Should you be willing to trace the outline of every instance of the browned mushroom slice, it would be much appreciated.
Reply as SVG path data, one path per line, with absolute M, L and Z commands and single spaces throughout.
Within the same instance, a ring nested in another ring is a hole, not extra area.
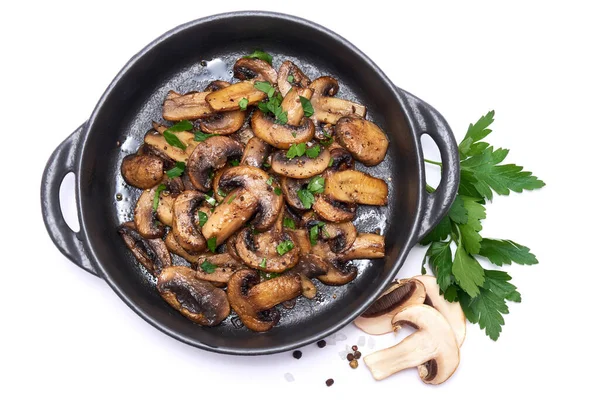
M 165 157 L 173 161 L 186 162 L 190 155 L 194 150 L 198 143 L 194 139 L 194 135 L 188 131 L 174 132 L 172 133 L 185 145 L 185 150 L 171 145 L 167 142 L 163 134 L 167 127 L 157 125 L 157 132 L 153 131 L 146 134 L 143 141 Z
M 218 112 L 240 110 L 239 102 L 244 98 L 248 100 L 248 105 L 254 105 L 263 100 L 267 97 L 267 94 L 259 90 L 254 87 L 255 80 L 249 80 L 236 83 L 224 88 L 208 94 L 206 100 L 212 109 Z
M 317 279 L 323 283 L 330 286 L 341 286 L 346 284 L 352 281 L 356 278 L 358 272 L 356 267 L 348 263 L 343 264 L 337 263 L 329 263 L 330 265 L 328 270 L 326 274 L 318 276 Z
M 156 212 L 156 216 L 159 221 L 163 224 L 167 226 L 172 226 L 173 212 L 172 208 L 176 195 L 171 192 L 164 191 L 160 193 L 159 198 L 158 206 Z
M 195 191 L 185 191 L 175 198 L 173 206 L 173 223 L 172 227 L 174 235 L 178 243 L 188 252 L 200 252 L 206 250 L 206 241 L 200 230 L 198 222 L 198 215 L 197 211 L 205 197 L 202 193 Z
M 348 250 L 340 254 L 340 259 L 346 261 L 356 259 L 370 259 L 383 258 L 385 255 L 385 237 L 377 234 L 363 233 L 359 233 L 352 245 Z
M 136 226 L 136 230 L 145 238 L 158 238 L 163 236 L 166 227 L 155 218 L 154 201 L 158 187 L 159 186 L 143 191 L 136 204 L 134 212 L 134 221 Z
M 283 302 L 298 297 L 302 292 L 301 280 L 299 275 L 295 274 L 290 274 L 277 277 L 263 282 L 252 287 L 248 292 L 248 300 L 253 304 L 256 309 L 263 310 L 270 309 Z
M 338 147 L 339 148 L 330 148 L 330 153 L 331 159 L 330 164 L 328 171 L 334 172 L 341 171 L 349 169 L 354 169 L 354 160 L 351 154 L 346 150 L 342 148 Z
M 199 121 L 199 125 L 201 130 L 206 133 L 213 134 L 226 135 L 231 134 L 239 130 L 244 124 L 246 113 L 243 111 L 240 110 L 236 111 L 231 111 L 215 114 Z M 207 86 L 206 91 L 211 92 L 230 86 L 230 83 L 223 81 L 213 81 Z
M 243 189 L 237 189 L 228 194 L 221 203 L 217 206 L 212 214 L 202 228 L 202 233 L 205 238 L 215 238 L 217 246 L 224 243 L 230 236 L 247 223 L 256 211 L 259 203 L 257 198 L 247 191 Z
M 297 246 L 301 254 L 308 254 L 311 250 L 311 246 L 310 242 L 309 235 L 306 229 L 286 229 L 286 232 L 292 236 L 294 242 Z
M 312 177 L 318 175 L 327 169 L 330 159 L 330 154 L 328 148 L 321 148 L 319 153 L 314 159 L 306 155 L 289 159 L 287 156 L 286 151 L 282 150 L 273 153 L 271 160 L 271 164 L 273 171 L 283 176 L 298 179 L 303 179 Z
M 230 254 L 226 253 L 220 254 L 212 254 L 200 256 L 195 263 L 197 268 L 196 276 L 201 279 L 216 283 L 226 284 L 229 280 L 232 274 L 237 270 L 243 267 L 243 264 L 234 259 Z
M 332 97 L 338 92 L 339 88 L 337 80 L 329 76 L 323 76 L 313 81 L 309 86 L 313 91 L 313 95 L 311 101 L 314 111 L 313 118 L 318 121 L 325 123 L 336 124 L 341 117 L 351 115 L 356 115 L 364 117 L 366 113 L 366 108 L 362 105 L 350 101 Z
M 130 185 L 142 189 L 149 189 L 159 184 L 162 179 L 164 165 L 163 160 L 159 157 L 151 155 L 143 155 L 131 154 L 124 158 L 121 165 L 121 172 L 124 179 Z
M 251 127 L 256 136 L 273 146 L 280 149 L 288 149 L 293 144 L 304 143 L 309 141 L 313 138 L 315 129 L 312 121 L 304 116 L 299 126 L 294 126 L 286 124 L 278 124 L 272 116 L 268 116 L 259 110 L 255 110 L 251 119 Z
M 339 119 L 335 128 L 336 138 L 340 144 L 350 152 L 359 161 L 368 166 L 373 166 L 379 164 L 385 157 L 389 143 L 387 138 L 380 128 L 375 124 L 360 117 L 354 116 L 348 116 Z
M 163 104 L 163 117 L 165 120 L 172 121 L 193 120 L 210 116 L 214 113 L 206 101 L 207 92 L 192 92 L 182 95 L 170 90 Z
M 243 151 L 242 145 L 231 138 L 220 136 L 213 136 L 198 144 L 195 150 L 191 155 L 187 164 L 187 172 L 191 181 L 195 187 L 203 191 L 209 191 L 212 179 L 210 173 L 225 166 L 228 158 L 235 157 L 240 157 Z
M 236 252 L 246 265 L 255 269 L 266 271 L 280 273 L 293 267 L 298 262 L 299 254 L 299 248 L 293 236 L 286 232 L 282 232 L 277 230 L 254 234 L 250 228 L 245 228 L 237 235 L 235 244 Z
M 118 231 L 127 246 L 131 251 L 135 257 L 144 267 L 149 272 L 156 276 L 160 273 L 163 268 L 171 265 L 171 257 L 169 252 L 162 239 L 146 239 L 137 232 L 134 223 L 131 221 L 123 224 L 119 227 Z
M 277 78 L 277 82 L 278 88 L 281 93 L 284 97 L 293 86 L 297 87 L 306 88 L 310 85 L 311 81 L 293 62 L 287 60 L 282 63 L 278 72 Z
M 313 254 L 307 254 L 310 249 L 310 243 L 308 243 L 309 248 L 305 254 L 301 255 L 298 262 L 295 267 L 285 273 L 287 274 L 291 273 L 300 275 L 302 282 L 302 293 L 304 297 L 311 299 L 315 297 L 317 293 L 317 289 L 310 279 L 326 274 L 331 266 L 321 258 Z M 301 231 L 305 232 L 307 231 L 303 230 Z
M 258 231 L 266 231 L 275 223 L 282 209 L 284 200 L 280 193 L 274 189 L 278 189 L 275 183 L 267 183 L 273 181 L 266 172 L 258 168 L 247 166 L 237 166 L 228 169 L 223 173 L 220 179 L 220 188 L 227 191 L 237 187 L 243 188 L 252 194 L 258 201 L 257 213 L 255 217 L 251 222 Z
M 322 194 L 315 195 L 315 200 L 312 206 L 314 211 L 319 215 L 319 217 L 327 221 L 334 222 L 345 222 L 352 221 L 356 214 L 356 205 L 352 203 L 346 203 L 337 201 L 331 198 L 331 196 Z
M 175 237 L 173 231 L 170 231 L 166 236 L 164 240 L 165 244 L 170 252 L 179 256 L 183 258 L 187 261 L 191 263 L 195 263 L 199 260 L 199 255 L 186 251 L 179 243 Z
M 236 132 L 230 136 L 233 139 L 244 145 L 247 145 L 252 138 L 255 137 L 254 133 L 250 127 L 243 129 Z
M 242 156 L 240 163 L 242 165 L 246 165 L 258 168 L 261 168 L 265 162 L 271 150 L 271 146 L 267 143 L 257 137 L 252 137 L 247 143 Z
M 292 207 L 297 210 L 306 210 L 310 209 L 304 205 L 301 201 L 298 195 L 299 191 L 304 188 L 308 185 L 309 181 L 308 179 L 297 179 L 289 178 L 285 176 L 281 178 L 281 186 L 284 197 L 288 205 Z
M 183 315 L 194 322 L 206 326 L 213 326 L 217 325 L 225 319 L 230 313 L 230 306 L 227 296 L 223 290 L 217 288 L 211 284 L 197 278 L 195 271 L 187 267 L 179 266 L 172 266 L 164 269 L 158 277 L 157 288 L 164 300 Z
M 234 65 L 233 69 L 234 73 L 234 77 L 243 81 L 248 80 L 266 81 L 273 85 L 276 83 L 277 77 L 277 73 L 271 65 L 265 61 L 259 59 L 247 58 L 239 58 Z
M 324 194 L 328 195 L 335 200 L 348 203 L 356 203 L 370 205 L 387 205 L 388 187 L 385 181 L 362 172 L 354 170 L 346 170 L 329 175 L 325 181 L 325 189 Z
M 228 283 L 227 295 L 231 306 L 245 326 L 254 331 L 259 332 L 264 332 L 273 328 L 279 320 L 280 316 L 276 309 L 260 310 L 248 299 L 249 292 L 253 286 L 259 284 L 260 280 L 258 270 L 242 269 L 234 273 L 231 277 Z
M 310 100 L 312 96 L 312 89 L 306 88 L 297 88 L 293 87 L 286 94 L 281 104 L 282 111 L 287 113 L 287 124 L 294 126 L 298 126 L 301 122 L 305 115 L 304 109 L 300 97 L 304 97 L 305 99 Z
M 355 226 L 350 222 L 343 223 L 326 223 L 321 229 L 321 235 L 325 241 L 327 241 L 331 249 L 335 253 L 341 253 L 350 249 L 357 237 L 357 231 Z

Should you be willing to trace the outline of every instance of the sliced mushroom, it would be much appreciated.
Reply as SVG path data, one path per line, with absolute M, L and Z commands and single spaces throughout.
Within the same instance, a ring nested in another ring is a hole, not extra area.
M 254 234 L 250 228 L 245 228 L 237 235 L 235 243 L 235 248 L 238 255 L 243 261 L 249 267 L 267 272 L 273 272 L 280 273 L 295 266 L 298 261 L 300 253 L 299 249 L 294 237 L 285 231 L 273 230 L 266 232 Z M 277 249 L 278 245 L 289 240 L 293 246 L 285 253 L 280 255 Z
M 151 189 L 144 190 L 137 201 L 134 212 L 134 221 L 136 226 L 136 230 L 144 237 L 150 239 L 162 237 L 165 231 L 165 226 L 155 218 L 154 201 L 158 187 L 158 186 Z
M 271 150 L 271 146 L 267 143 L 257 137 L 253 137 L 249 139 L 244 150 L 240 163 L 240 165 L 246 165 L 258 168 L 262 168 Z
M 169 191 L 169 192 L 164 191 L 160 193 L 158 207 L 156 211 L 156 216 L 159 221 L 163 224 L 167 226 L 172 226 L 173 212 L 172 208 L 176 195 Z
M 259 90 L 254 87 L 255 80 L 249 80 L 236 83 L 224 88 L 208 94 L 206 100 L 210 106 L 211 109 L 218 112 L 240 110 L 239 102 L 244 98 L 248 100 L 248 105 L 255 105 L 266 98 L 267 94 Z
M 364 204 L 371 205 L 387 205 L 388 187 L 385 181 L 362 172 L 354 170 L 346 170 L 330 174 L 325 181 L 325 194 L 331 196 L 332 199 L 343 202 Z
M 173 231 L 170 231 L 165 237 L 164 241 L 166 246 L 169 251 L 183 258 L 187 261 L 193 264 L 197 262 L 199 258 L 199 255 L 186 251 L 179 243 L 175 237 Z
M 350 169 L 354 169 L 354 159 L 350 153 L 346 150 L 342 148 L 338 147 L 339 148 L 330 148 L 330 156 L 332 161 L 330 161 L 330 165 L 327 171 L 335 172 L 342 171 Z
M 301 71 L 299 67 L 295 65 L 292 61 L 287 60 L 282 63 L 278 72 L 277 78 L 277 82 L 278 88 L 280 92 L 285 97 L 292 86 L 303 88 L 307 88 L 311 82 L 309 78 Z M 291 83 L 289 78 L 289 77 L 291 77 Z
M 353 116 L 349 116 L 338 119 L 335 129 L 336 138 L 341 145 L 345 148 L 359 161 L 368 166 L 373 166 L 379 164 L 385 157 L 389 143 L 387 138 L 381 129 L 376 124 L 361 117 Z
M 160 294 L 166 302 L 186 317 L 196 323 L 206 326 L 213 326 L 217 325 L 225 319 L 230 313 L 230 306 L 227 296 L 223 290 L 217 288 L 211 284 L 198 278 L 195 271 L 187 267 L 179 266 L 172 266 L 164 269 L 158 277 L 157 288 Z
M 466 322 L 465 315 L 459 302 L 448 302 L 440 293 L 440 289 L 434 276 L 428 275 L 419 275 L 412 278 L 421 282 L 424 286 L 426 290 L 426 295 L 424 303 L 436 309 L 445 317 L 455 334 L 458 346 L 461 347 L 464 341 L 466 334 Z
M 288 205 L 292 207 L 297 210 L 307 210 L 311 207 L 306 207 L 301 201 L 298 195 L 299 191 L 304 188 L 308 185 L 309 181 L 308 179 L 297 179 L 289 178 L 285 176 L 281 178 L 281 186 L 284 197 Z
M 341 117 L 351 115 L 356 115 L 364 117 L 366 113 L 366 108 L 362 105 L 350 101 L 332 97 L 338 92 L 339 88 L 337 80 L 329 76 L 323 76 L 313 81 L 309 86 L 313 91 L 313 95 L 311 101 L 314 111 L 313 118 L 317 121 L 324 123 L 336 124 Z
M 173 204 L 173 223 L 172 227 L 174 235 L 178 243 L 188 252 L 200 252 L 206 250 L 206 241 L 200 230 L 198 222 L 198 215 L 197 211 L 205 197 L 202 193 L 195 191 L 184 191 L 176 198 Z
M 296 244 L 300 251 L 300 254 L 309 254 L 311 251 L 311 245 L 308 233 L 306 229 L 286 229 L 287 233 L 294 237 L 293 241 Z
M 263 282 L 252 287 L 248 292 L 248 299 L 253 305 L 255 309 L 262 310 L 270 309 L 281 303 L 298 297 L 302 292 L 302 288 L 300 276 L 296 274 L 283 275 Z
M 218 136 L 213 136 L 198 144 L 195 150 L 190 156 L 187 166 L 187 172 L 193 185 L 200 190 L 205 191 L 210 190 L 211 180 L 210 172 L 222 168 L 227 163 L 227 159 L 231 157 L 240 157 L 243 152 L 243 148 L 241 144 L 228 137 Z
M 319 174 L 327 169 L 330 159 L 330 154 L 328 148 L 322 148 L 316 158 L 311 158 L 306 155 L 289 159 L 286 154 L 286 151 L 282 150 L 276 152 L 272 154 L 271 164 L 273 171 L 283 176 L 298 179 L 310 178 Z
M 352 221 L 356 215 L 356 205 L 352 203 L 346 203 L 334 200 L 331 196 L 322 194 L 315 195 L 315 200 L 312 206 L 313 210 L 324 220 L 334 222 L 345 222 Z
M 171 265 L 171 257 L 169 252 L 162 239 L 146 239 L 137 232 L 135 224 L 131 221 L 122 224 L 119 228 L 118 231 L 127 246 L 131 251 L 135 257 L 143 266 L 149 272 L 156 276 L 160 273 L 163 268 Z
M 266 81 L 273 85 L 276 83 L 277 77 L 277 73 L 271 65 L 264 60 L 251 58 L 239 58 L 234 65 L 233 69 L 234 73 L 234 77 L 243 81 L 248 80 Z
M 246 224 L 256 211 L 259 203 L 258 199 L 244 189 L 237 189 L 228 194 L 220 204 L 215 209 L 202 228 L 202 233 L 205 238 L 216 238 L 216 244 L 219 245 L 223 243 L 234 233 L 240 228 Z
M 326 223 L 321 229 L 321 235 L 325 241 L 327 241 L 331 249 L 335 253 L 341 253 L 350 249 L 357 237 L 357 231 L 355 226 L 350 222 L 346 222 L 342 223 Z
M 330 262 L 326 262 L 329 266 L 326 274 L 318 276 L 317 279 L 321 282 L 327 285 L 332 286 L 339 286 L 344 285 L 352 281 L 356 278 L 358 272 L 356 267 L 350 263 Z
M 237 270 L 243 267 L 243 265 L 232 257 L 227 253 L 223 253 L 221 254 L 212 254 L 201 256 L 196 260 L 197 271 L 196 276 L 200 279 L 209 281 L 213 283 L 222 284 L 227 284 L 233 273 Z M 201 266 L 208 262 L 208 265 L 216 267 L 212 272 L 205 271 Z
M 157 126 L 158 131 L 152 131 L 146 134 L 143 141 L 164 157 L 174 161 L 186 162 L 189 157 L 192 153 L 199 142 L 196 142 L 192 133 L 186 131 L 174 132 L 172 133 L 185 145 L 185 150 L 168 144 L 163 134 L 167 128 L 163 126 Z
M 260 332 L 268 331 L 276 325 L 281 315 L 275 309 L 263 310 L 258 310 L 248 298 L 249 292 L 253 286 L 259 284 L 260 280 L 258 270 L 243 269 L 235 272 L 231 277 L 228 283 L 227 294 L 231 307 L 236 313 L 244 325 L 253 331 Z
M 358 259 L 372 259 L 383 258 L 385 255 L 385 237 L 381 235 L 368 233 L 359 233 L 349 249 L 339 255 L 340 259 L 344 261 Z
M 315 297 L 317 293 L 317 288 L 310 279 L 326 274 L 330 267 L 326 262 L 316 255 L 310 254 L 303 254 L 300 258 L 296 266 L 286 273 L 292 273 L 297 274 L 301 277 L 302 283 L 302 293 L 304 297 L 311 299 Z
M 126 182 L 130 185 L 142 189 L 149 189 L 159 184 L 163 176 L 163 169 L 164 165 L 163 160 L 159 157 L 151 155 L 143 155 L 131 154 L 124 158 L 121 165 L 121 173 Z
M 247 166 L 239 166 L 230 168 L 224 172 L 220 179 L 220 188 L 227 191 L 236 187 L 243 188 L 252 194 L 258 201 L 257 213 L 252 223 L 257 230 L 261 231 L 265 231 L 271 227 L 275 222 L 281 211 L 283 206 L 283 197 L 274 190 L 278 186 L 274 183 L 272 184 L 267 183 L 271 177 L 266 172 L 258 168 Z
M 247 145 L 250 140 L 254 137 L 255 137 L 254 133 L 250 127 L 243 129 L 231 135 L 231 138 L 235 140 L 244 145 Z
M 171 90 L 167 95 L 163 105 L 163 117 L 165 120 L 172 121 L 193 120 L 201 118 L 206 118 L 214 113 L 206 101 L 206 96 L 210 93 L 206 92 L 192 92 L 182 95 Z
M 280 149 L 288 149 L 293 144 L 304 143 L 309 141 L 313 138 L 315 129 L 312 121 L 305 117 L 301 120 L 299 126 L 294 126 L 287 124 L 278 124 L 272 116 L 268 116 L 259 110 L 255 110 L 251 119 L 251 127 L 256 136 L 273 146 Z
M 459 348 L 455 339 L 454 333 L 445 318 L 435 309 L 423 304 L 406 306 L 396 314 L 391 322 L 396 331 L 406 324 L 418 330 L 394 346 L 378 351 L 365 357 L 364 361 L 376 380 L 381 380 L 395 373 L 408 368 L 417 367 L 421 379 L 424 383 L 433 384 L 439 384 L 445 382 L 454 372 L 459 365 L 460 357 Z
M 240 110 L 214 114 L 199 121 L 199 126 L 202 131 L 206 133 L 213 134 L 226 135 L 231 134 L 239 130 L 244 125 L 246 113 Z M 230 86 L 230 83 L 223 81 L 213 81 L 207 86 L 206 91 L 211 92 Z
M 378 335 L 388 333 L 393 331 L 392 318 L 404 307 L 415 304 L 423 304 L 425 300 L 426 294 L 425 286 L 419 281 L 415 279 L 404 279 L 400 280 L 394 280 L 390 285 L 376 301 L 372 303 L 362 315 L 353 322 L 360 329 L 369 334 Z
M 299 88 L 293 87 L 286 94 L 281 104 L 282 111 L 287 113 L 287 124 L 297 127 L 305 116 L 305 112 L 300 97 L 304 97 L 305 99 L 310 100 L 312 96 L 312 89 L 306 88 Z

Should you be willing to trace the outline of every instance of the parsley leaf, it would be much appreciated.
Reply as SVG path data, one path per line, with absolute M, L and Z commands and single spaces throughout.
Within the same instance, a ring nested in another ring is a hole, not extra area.
M 319 221 L 319 222 L 311 227 L 309 231 L 309 237 L 311 245 L 313 246 L 317 244 L 317 240 L 319 231 L 325 224 L 323 222 Z
M 314 114 L 314 110 L 310 100 L 302 96 L 299 96 L 300 101 L 306 117 L 310 117 Z
M 296 157 L 299 157 L 305 154 L 306 150 L 306 144 L 304 143 L 299 143 L 297 144 L 292 144 L 288 150 L 286 154 L 286 155 L 288 159 L 292 159 Z
M 166 172 L 167 176 L 170 178 L 178 177 L 181 176 L 185 169 L 186 164 L 183 162 L 176 162 L 175 166 L 167 171 Z
M 176 135 L 169 130 L 168 129 L 163 132 L 163 136 L 164 136 L 167 143 L 172 146 L 185 150 L 187 147 Z
M 266 262 L 267 262 L 266 258 L 263 258 L 260 263 L 260 267 L 264 269 L 265 267 L 266 269 Z
M 280 196 L 282 193 L 281 189 L 279 187 L 275 187 L 274 189 L 274 193 L 278 196 Z
M 247 98 L 243 97 L 238 103 L 239 106 L 242 111 L 246 110 L 249 102 Z
M 199 265 L 202 270 L 210 274 L 211 273 L 213 273 L 217 267 L 215 264 L 213 264 L 206 260 L 205 260 Z
M 233 194 L 229 199 L 227 202 L 227 204 L 231 204 L 235 199 L 237 196 L 237 194 Z
M 300 200 L 303 205 L 306 209 L 310 209 L 311 207 L 314 202 L 314 195 L 307 189 L 299 189 L 297 193 Z
M 257 81 L 254 83 L 254 87 L 258 90 L 267 94 L 270 99 L 273 95 L 275 90 L 273 86 L 268 82 L 262 81 Z
M 314 159 L 318 157 L 321 151 L 321 148 L 319 144 L 315 144 L 315 145 L 306 149 L 306 154 L 309 158 Z
M 172 132 L 178 132 L 187 131 L 193 129 L 193 124 L 188 120 L 183 120 L 168 128 L 167 131 Z
M 208 134 L 201 131 L 197 131 L 195 132 L 194 133 L 194 140 L 200 142 L 202 142 L 209 138 L 215 136 L 219 136 L 215 134 Z
M 452 225 L 449 217 L 445 216 L 438 224 L 438 225 L 433 228 L 433 230 L 428 233 L 420 242 L 421 245 L 427 245 L 433 242 L 444 240 L 451 234 Z
M 204 212 L 202 211 L 198 211 L 198 218 L 199 226 L 202 227 L 204 226 L 208 219 L 208 215 Z
M 488 135 L 493 131 L 489 127 L 494 121 L 495 112 L 492 110 L 478 120 L 474 125 L 470 124 L 466 135 L 459 145 L 459 151 L 461 160 L 473 155 L 481 153 L 481 152 L 490 145 L 486 143 L 477 143 Z
M 288 75 L 287 77 L 287 81 L 290 83 L 293 83 L 294 81 L 294 77 L 292 75 Z
M 458 284 L 469 296 L 474 297 L 479 294 L 479 287 L 482 286 L 485 279 L 483 269 L 477 260 L 470 256 L 460 244 L 460 241 L 455 254 L 454 261 L 452 265 L 452 273 Z
M 207 246 L 209 250 L 213 253 L 215 253 L 217 245 L 216 244 L 216 237 L 212 237 L 207 240 Z
M 278 253 L 280 256 L 285 254 L 294 248 L 294 244 L 293 241 L 289 240 L 284 240 L 277 245 L 276 249 Z
M 204 195 L 205 201 L 210 205 L 214 207 L 214 205 L 215 207 L 217 202 L 216 199 L 210 196 L 206 195 Z
M 277 277 L 281 275 L 280 273 L 270 272 L 266 272 L 261 270 L 259 273 L 262 279 L 265 280 L 269 280 Z
M 478 254 L 489 259 L 489 261 L 498 266 L 507 265 L 511 265 L 512 262 L 522 265 L 533 265 L 539 263 L 535 255 L 531 253 L 529 248 L 519 244 L 510 240 L 497 240 L 484 238 L 481 242 L 481 246 Z
M 294 220 L 288 217 L 284 217 L 283 222 L 283 226 L 290 229 L 296 229 L 296 226 Z
M 453 280 L 451 276 L 452 272 L 452 255 L 450 247 L 450 241 L 448 242 L 434 242 L 427 252 L 429 259 L 429 267 L 433 270 L 437 277 L 437 282 L 441 290 L 444 291 L 451 285 Z
M 162 191 L 166 190 L 166 185 L 164 184 L 159 184 L 154 194 L 153 203 L 153 211 L 157 211 L 159 204 L 160 199 L 160 195 Z
M 325 179 L 321 176 L 315 176 L 310 179 L 307 188 L 310 192 L 314 194 L 317 193 L 323 193 L 325 185 Z
M 233 166 L 239 166 L 240 164 L 240 160 L 236 159 L 231 159 L 229 162 L 230 165 Z
M 244 57 L 245 58 L 253 58 L 260 59 L 272 65 L 272 56 L 262 50 L 257 49 L 257 50 L 252 51 L 254 52 L 249 55 Z

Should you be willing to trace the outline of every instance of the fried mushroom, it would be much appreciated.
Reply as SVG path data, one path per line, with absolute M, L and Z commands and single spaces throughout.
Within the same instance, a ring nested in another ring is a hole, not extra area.
M 255 110 L 251 119 L 251 127 L 256 136 L 273 146 L 279 149 L 288 149 L 293 144 L 304 143 L 308 142 L 313 138 L 315 130 L 313 122 L 304 116 L 297 127 L 287 124 L 278 124 L 273 117 L 265 114 L 259 110 Z
M 198 222 L 198 215 L 197 210 L 205 199 L 204 194 L 196 191 L 184 191 L 176 198 L 173 204 L 173 223 L 172 227 L 175 238 L 182 248 L 189 252 L 200 252 L 206 250 L 206 241 L 200 230 Z
M 311 99 L 311 103 L 314 109 L 314 113 L 312 118 L 319 122 L 323 123 L 336 124 L 339 119 L 344 116 L 353 115 L 364 117 L 366 113 L 366 108 L 362 105 L 346 100 L 333 97 L 338 92 L 339 88 L 338 82 L 335 78 L 328 76 L 322 76 L 313 81 L 309 86 L 313 91 L 313 95 Z
M 165 244 L 162 239 L 147 239 L 140 235 L 135 226 L 134 222 L 130 221 L 123 224 L 119 227 L 118 232 L 134 256 L 142 265 L 147 271 L 156 276 L 158 276 L 163 268 L 171 265 L 171 256 Z
M 328 195 L 335 200 L 348 203 L 354 203 L 379 206 L 387 204 L 388 192 L 388 187 L 385 181 L 362 172 L 354 170 L 346 170 L 330 174 L 325 181 L 325 189 L 324 194 Z
M 382 162 L 386 154 L 389 142 L 382 130 L 374 123 L 358 116 L 347 116 L 339 119 L 335 127 L 335 136 L 338 142 L 351 153 L 353 157 L 367 166 L 373 166 Z
M 271 164 L 273 171 L 283 176 L 298 179 L 309 178 L 318 175 L 327 169 L 330 161 L 330 154 L 328 148 L 321 148 L 319 153 L 314 159 L 305 154 L 299 157 L 295 157 L 291 159 L 286 156 L 286 151 L 282 150 L 272 153 Z
M 295 266 L 298 261 L 300 253 L 298 246 L 293 236 L 286 232 L 275 229 L 267 232 L 254 234 L 250 228 L 246 228 L 239 232 L 236 238 L 235 245 L 236 253 L 248 267 L 267 272 L 281 273 Z M 282 254 L 278 247 L 285 245 L 286 252 Z
M 247 80 L 266 81 L 273 85 L 277 82 L 277 73 L 271 65 L 264 60 L 251 58 L 239 58 L 233 66 L 234 77 L 242 81 Z
M 278 72 L 277 77 L 277 82 L 278 88 L 280 92 L 285 97 L 289 91 L 293 87 L 307 88 L 311 82 L 309 78 L 303 73 L 299 67 L 295 65 L 292 61 L 286 60 L 281 65 Z
M 163 104 L 163 118 L 168 121 L 172 121 L 193 120 L 201 118 L 206 118 L 214 113 L 206 101 L 206 96 L 210 93 L 206 92 L 190 92 L 184 95 L 178 93 L 171 90 L 167 95 Z
M 246 190 L 242 189 L 236 189 L 227 195 L 219 205 L 215 209 L 202 228 L 202 233 L 205 238 L 215 238 L 217 246 L 224 243 L 231 235 L 247 223 L 256 211 L 259 203 L 258 199 Z
M 218 136 L 213 136 L 198 144 L 195 150 L 190 156 L 187 166 L 187 172 L 193 185 L 200 190 L 205 192 L 210 190 L 212 180 L 210 173 L 225 166 L 229 158 L 242 156 L 243 148 L 240 143 L 228 137 Z
M 157 186 L 150 189 L 143 191 L 136 204 L 134 211 L 134 220 L 136 228 L 140 235 L 146 238 L 151 239 L 162 237 L 165 231 L 165 226 L 157 220 L 154 207 L 154 200 L 157 194 L 158 186 Z
M 130 154 L 123 159 L 121 166 L 121 173 L 125 181 L 130 185 L 142 189 L 149 189 L 159 184 L 162 179 L 164 163 L 162 159 L 159 157 L 151 155 L 144 155 Z

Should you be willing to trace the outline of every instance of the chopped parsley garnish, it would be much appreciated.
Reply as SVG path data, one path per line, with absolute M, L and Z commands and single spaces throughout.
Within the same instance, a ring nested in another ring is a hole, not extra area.
M 320 227 L 321 228 L 325 225 L 323 222 L 319 221 L 319 222 L 310 228 L 309 235 L 311 245 L 313 246 L 317 244 L 317 240 Z
M 322 176 L 314 176 L 316 177 L 312 177 L 308 184 L 307 189 L 312 193 L 323 193 L 324 190 L 325 180 Z
M 266 269 L 266 265 L 267 261 L 266 258 L 263 258 L 260 263 L 260 267 L 264 269 L 265 267 Z
M 217 203 L 216 199 L 210 196 L 206 195 L 204 197 L 206 202 L 210 205 L 214 207 Z
M 314 114 L 314 110 L 310 100 L 302 96 L 299 96 L 302 107 L 304 111 L 304 116 L 308 117 L 312 116 Z
M 249 55 L 244 57 L 245 58 L 253 58 L 262 60 L 272 65 L 272 61 L 273 57 L 269 54 L 262 50 L 258 49 L 253 51 L 254 52 Z
M 160 195 L 162 191 L 166 190 L 166 185 L 164 184 L 160 184 L 157 188 L 154 195 L 153 204 L 153 210 L 155 211 L 157 210 L 159 205 Z
M 288 75 L 287 77 L 287 81 L 290 83 L 293 83 L 294 81 L 294 77 L 292 75 Z
M 235 199 L 237 196 L 237 194 L 234 194 L 234 195 L 230 197 L 227 203 L 227 204 L 231 204 Z
M 198 211 L 198 218 L 199 226 L 202 227 L 204 226 L 208 219 L 208 215 L 204 212 L 202 211 Z
M 294 248 L 294 243 L 290 240 L 286 240 L 279 243 L 276 248 L 279 255 L 283 255 L 285 254 Z
M 313 159 L 318 157 L 321 151 L 321 147 L 319 144 L 315 144 L 315 145 L 306 149 L 306 154 L 309 158 Z
M 242 98 L 238 103 L 239 106 L 242 111 L 246 110 L 249 102 L 247 98 Z
M 200 264 L 200 268 L 207 273 L 213 273 L 217 267 L 215 264 L 213 264 L 206 260 L 205 260 Z
M 173 133 L 176 132 L 180 132 L 193 129 L 193 124 L 187 120 L 183 120 L 165 130 L 162 134 L 169 145 L 185 150 L 187 146 Z
M 207 246 L 209 250 L 213 253 L 215 253 L 217 245 L 216 246 L 217 239 L 216 241 L 216 237 L 212 237 L 207 240 Z
M 170 178 L 178 177 L 181 176 L 185 169 L 186 164 L 183 162 L 176 162 L 175 166 L 167 171 L 166 172 L 167 176 Z
M 283 224 L 284 227 L 291 229 L 296 229 L 296 226 L 294 220 L 288 217 L 284 217 Z
M 297 144 L 292 144 L 288 150 L 288 151 L 286 155 L 288 159 L 292 159 L 296 157 L 299 157 L 305 154 L 306 150 L 306 144 L 304 143 L 299 143 Z
M 281 189 L 279 187 L 275 187 L 274 189 L 274 193 L 278 196 L 280 196 L 282 193 Z
M 240 164 L 240 160 L 236 159 L 231 159 L 229 162 L 230 165 L 233 166 L 239 166 Z
M 194 139 L 195 141 L 202 142 L 211 137 L 216 136 L 218 135 L 214 134 L 208 134 L 201 131 L 197 131 L 195 132 L 194 133 Z

